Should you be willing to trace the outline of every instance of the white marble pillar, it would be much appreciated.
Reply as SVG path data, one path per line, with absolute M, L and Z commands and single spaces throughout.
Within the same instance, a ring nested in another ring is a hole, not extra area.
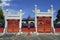
M 5 26 L 3 34 L 7 33 L 7 15 L 6 14 L 8 13 L 8 9 L 5 10 L 7 11 L 3 11 L 4 15 L 5 22 Z
M 37 9 L 38 11 L 37 6 L 36 4 L 35 6 L 35 11 L 34 9 L 35 17 L 35 24 L 36 34 L 37 32 L 37 14 L 36 16 L 37 12 Z
M 52 17 L 52 30 L 54 34 L 55 32 L 55 30 L 53 20 L 53 16 L 54 10 L 53 9 L 53 5 L 51 5 L 51 9 Z
M 20 17 L 19 21 L 20 19 L 19 24 L 19 29 L 20 27 L 18 34 L 18 35 L 21 34 L 21 30 L 22 24 L 22 19 L 23 13 L 21 9 L 19 13 L 20 13 Z
M 3 34 L 7 33 L 7 20 L 5 18 L 5 26 Z

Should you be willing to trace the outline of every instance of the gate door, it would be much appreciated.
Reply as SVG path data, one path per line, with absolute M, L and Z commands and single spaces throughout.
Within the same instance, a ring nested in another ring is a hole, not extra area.
M 44 17 L 37 17 L 37 31 L 40 32 L 44 32 L 45 22 Z
M 45 32 L 52 32 L 52 28 L 51 21 L 51 17 L 45 17 Z
M 51 21 L 51 17 L 37 17 L 37 31 L 40 32 L 52 32 Z
M 7 22 L 7 32 L 19 32 L 19 20 L 7 20 L 8 24 Z

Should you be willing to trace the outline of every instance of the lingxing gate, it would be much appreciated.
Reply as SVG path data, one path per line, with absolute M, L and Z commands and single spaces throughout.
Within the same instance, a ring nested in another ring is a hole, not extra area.
M 35 22 L 36 32 L 39 33 L 43 33 L 41 32 L 46 33 L 56 32 L 55 31 L 53 24 L 53 6 L 52 4 L 50 9 L 48 9 L 48 12 L 41 12 L 38 8 L 36 4 L 35 6 L 35 11 L 34 9 L 35 17 Z
M 4 12 L 5 20 L 5 26 L 3 34 L 4 33 L 9 33 L 7 34 L 14 33 L 18 33 L 18 35 L 21 31 L 21 23 L 22 19 L 21 21 L 23 13 L 21 9 L 17 14 L 14 14 L 10 12 L 7 10 Z
M 35 5 L 34 13 L 35 13 L 34 28 L 33 26 L 30 26 L 30 23 L 33 23 L 31 21 L 27 23 L 27 26 L 22 26 L 22 22 L 23 24 L 22 19 L 23 13 L 21 9 L 17 14 L 10 13 L 8 10 L 4 12 L 5 22 L 5 26 L 3 34 L 4 33 L 15 33 L 20 34 L 25 32 L 29 34 L 34 33 L 48 33 L 55 32 L 55 30 L 53 24 L 53 6 L 51 4 L 51 8 L 47 11 L 49 12 L 41 12 L 37 7 L 37 5 Z

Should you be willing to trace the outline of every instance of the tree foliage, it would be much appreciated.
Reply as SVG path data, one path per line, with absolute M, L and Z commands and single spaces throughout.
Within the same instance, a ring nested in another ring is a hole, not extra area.
M 4 18 L 2 8 L 0 5 L 0 23 L 4 22 Z
M 56 13 L 58 13 L 56 17 L 57 17 L 56 22 L 60 22 L 60 10 L 58 10 L 58 12 Z
M 0 4 L 1 3 L 3 2 L 0 0 Z

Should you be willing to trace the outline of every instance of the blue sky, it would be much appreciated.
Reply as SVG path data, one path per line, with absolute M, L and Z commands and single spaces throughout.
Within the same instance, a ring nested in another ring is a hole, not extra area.
M 8 9 L 10 11 L 13 13 L 15 13 L 21 9 L 23 10 L 24 14 L 23 18 L 27 18 L 29 16 L 34 17 L 34 13 L 33 12 L 35 3 L 36 4 L 37 4 L 39 9 L 42 11 L 47 11 L 50 7 L 51 3 L 54 7 L 55 12 L 56 11 L 54 14 L 54 19 L 56 19 L 56 16 L 57 12 L 60 8 L 60 0 L 10 0 L 12 1 L 7 1 L 5 2 L 10 3 L 10 6 L 4 6 L 4 10 Z

